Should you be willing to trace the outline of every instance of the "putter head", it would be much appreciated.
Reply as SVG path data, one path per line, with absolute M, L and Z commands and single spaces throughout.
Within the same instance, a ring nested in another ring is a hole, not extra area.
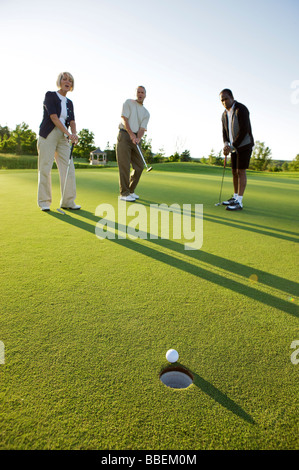
M 152 170 L 154 168 L 150 167 L 146 170 L 148 172 Z
M 59 208 L 57 208 L 57 211 L 64 215 L 66 215 L 66 213 L 62 210 Z
M 219 206 L 223 204 L 219 202 L 220 203 L 216 203 L 215 206 Z

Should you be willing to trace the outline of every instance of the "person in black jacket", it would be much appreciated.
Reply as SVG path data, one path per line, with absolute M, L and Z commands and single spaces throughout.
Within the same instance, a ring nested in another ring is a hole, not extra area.
M 73 144 L 78 144 L 78 138 L 76 132 L 76 125 L 73 104 L 66 96 L 68 92 L 74 90 L 74 78 L 69 72 L 61 72 L 57 79 L 57 85 L 58 91 L 54 92 L 48 91 L 45 96 L 43 104 L 43 118 L 39 129 L 38 148 L 38 206 L 44 211 L 49 211 L 52 200 L 51 179 L 51 170 L 55 159 L 59 171 L 61 192 L 62 194 L 68 166 L 70 154 L 70 146 L 69 141 Z M 82 207 L 75 203 L 76 193 L 75 170 L 73 162 L 71 162 L 64 194 L 64 200 L 60 199 L 60 207 L 71 209 L 79 209 Z
M 220 92 L 220 99 L 225 109 L 222 115 L 222 128 L 224 147 L 223 152 L 226 158 L 231 153 L 231 159 L 234 193 L 232 197 L 226 201 L 223 201 L 222 204 L 227 206 L 227 210 L 243 210 L 243 197 L 247 182 L 246 170 L 248 169 L 254 143 L 254 139 L 252 133 L 249 112 L 247 107 L 235 100 L 230 89 L 225 89 Z

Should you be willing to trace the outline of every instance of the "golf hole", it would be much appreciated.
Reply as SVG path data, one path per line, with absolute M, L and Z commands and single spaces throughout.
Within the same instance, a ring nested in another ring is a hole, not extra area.
M 161 372 L 160 377 L 161 382 L 168 387 L 178 389 L 183 389 L 189 387 L 193 382 L 193 376 L 189 371 L 182 367 L 176 366 L 168 367 Z

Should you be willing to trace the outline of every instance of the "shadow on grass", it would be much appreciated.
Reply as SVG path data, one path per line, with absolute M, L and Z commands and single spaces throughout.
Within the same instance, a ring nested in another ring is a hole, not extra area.
M 236 216 L 236 213 L 230 212 L 230 219 L 224 216 L 217 215 L 213 213 L 207 213 L 205 210 L 204 215 L 204 221 L 206 221 L 223 225 L 230 227 L 239 229 L 285 240 L 294 242 L 299 244 L 299 239 L 298 232 L 294 231 L 294 232 L 275 227 L 270 227 L 265 225 L 255 224 L 246 220 L 242 220 L 239 216 L 237 220 L 232 220 L 232 217 Z M 155 204 L 161 204 L 156 202 L 146 200 L 142 200 L 142 205 L 150 207 L 150 205 Z M 191 216 L 194 217 L 196 216 L 195 212 L 191 210 Z M 283 216 L 289 220 L 294 220 L 294 218 Z M 243 213 L 237 212 L 237 214 L 243 216 Z M 225 211 L 225 207 L 222 206 L 219 210 L 224 209 Z M 276 217 L 283 217 L 279 213 Z M 253 211 L 249 210 L 251 217 Z M 269 215 L 269 212 L 264 216 Z M 248 215 L 248 208 L 246 212 Z M 256 209 L 254 213 L 257 213 Z M 270 214 L 273 216 L 273 213 Z
M 249 276 L 252 274 L 258 275 L 259 284 L 264 284 L 273 288 L 287 292 L 290 296 L 294 296 L 298 291 L 298 284 L 294 282 L 242 264 L 202 251 L 204 250 L 185 251 L 182 244 L 176 242 L 171 240 L 150 239 L 150 234 L 147 232 L 146 244 L 127 239 L 106 239 L 111 243 L 115 243 L 133 251 L 138 252 L 143 255 L 198 277 L 232 291 L 241 294 L 261 303 L 280 310 L 292 315 L 298 318 L 298 308 L 296 304 L 268 293 L 263 292 L 251 286 L 226 277 L 225 275 L 216 273 L 204 267 L 192 264 L 186 259 L 180 259 L 167 253 L 159 251 L 159 247 L 162 246 L 196 260 L 227 271 L 235 275 L 239 275 L 249 282 Z M 99 219 L 98 217 L 87 211 L 81 210 L 76 214 L 89 220 L 93 223 L 86 222 L 76 217 L 69 215 L 70 211 L 66 211 L 66 215 L 59 214 L 58 212 L 48 212 L 51 216 L 95 235 L 95 226 Z M 116 231 L 126 232 L 127 227 L 115 223 Z M 153 244 L 148 247 L 148 243 Z
M 254 419 L 247 413 L 237 404 L 225 394 L 217 388 L 197 374 L 192 372 L 194 379 L 193 383 L 207 395 L 222 406 L 233 413 L 251 424 L 255 424 Z
M 251 424 L 255 424 L 254 419 L 247 413 L 235 402 L 213 385 L 202 377 L 187 368 L 183 364 L 176 362 L 175 364 L 165 367 L 161 370 L 160 379 L 163 374 L 168 371 L 178 371 L 182 373 L 187 374 L 192 380 L 193 385 L 195 386 L 212 399 L 231 412 L 237 416 Z M 172 388 L 176 388 L 175 386 Z M 170 385 L 167 386 L 171 387 Z
M 252 224 L 248 222 L 238 220 L 236 221 L 227 220 L 226 218 L 213 215 L 208 215 L 204 214 L 204 220 L 214 223 L 225 225 L 233 228 L 237 228 L 243 230 L 267 236 L 294 242 L 299 243 L 298 233 L 284 230 L 277 228 L 264 226 L 256 224 Z
M 63 209 L 65 215 L 55 211 L 45 212 L 45 213 L 54 218 L 60 220 L 65 223 L 69 224 L 86 231 L 95 235 L 95 226 L 99 219 L 99 218 L 94 215 L 90 212 L 80 209 L 79 211 L 75 211 Z M 85 217 L 95 223 L 93 224 L 89 223 L 82 220 L 76 217 L 72 216 L 78 216 Z

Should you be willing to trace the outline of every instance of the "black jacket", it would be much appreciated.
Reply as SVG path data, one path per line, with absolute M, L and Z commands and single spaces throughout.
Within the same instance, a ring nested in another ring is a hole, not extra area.
M 60 117 L 61 111 L 61 101 L 57 95 L 57 93 L 48 91 L 45 96 L 43 104 L 43 119 L 40 125 L 39 135 L 45 138 L 49 135 L 49 133 L 53 130 L 55 126 L 50 117 L 51 114 L 57 114 L 58 117 Z M 68 129 L 70 122 L 75 120 L 73 104 L 72 101 L 67 98 L 67 119 L 65 125 Z
M 237 150 L 241 147 L 254 147 L 254 139 L 252 133 L 249 112 L 246 106 L 236 101 L 235 100 L 234 105 L 232 119 L 232 132 L 233 140 L 232 144 Z M 230 142 L 228 124 L 227 112 L 226 109 L 222 115 L 222 122 L 223 142 Z

